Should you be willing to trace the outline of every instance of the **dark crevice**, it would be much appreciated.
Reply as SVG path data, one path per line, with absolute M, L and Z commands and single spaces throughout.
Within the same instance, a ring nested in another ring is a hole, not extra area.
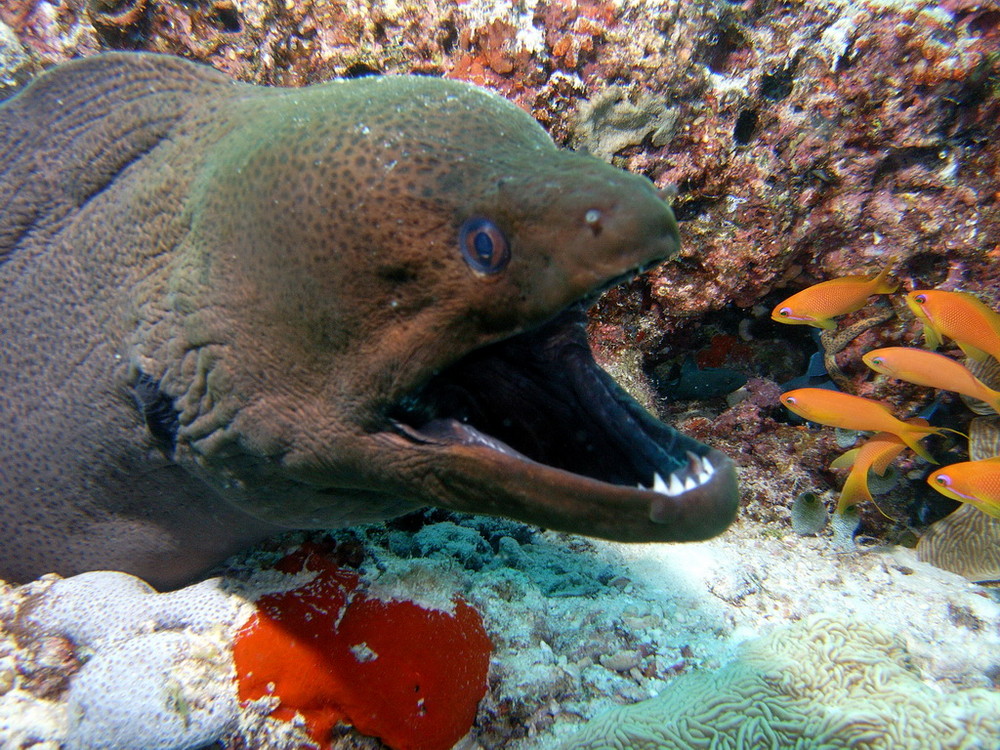
M 344 70 L 343 78 L 360 78 L 377 75 L 381 75 L 382 71 L 375 67 L 364 62 L 358 62 L 354 63 Z
M 876 184 L 887 175 L 906 168 L 918 165 L 929 171 L 937 170 L 942 164 L 942 146 L 916 146 L 901 148 L 891 151 L 887 157 L 880 163 L 873 174 L 872 183 Z
M 729 74 L 734 69 L 739 58 L 749 52 L 749 45 L 741 32 L 734 28 L 729 28 L 717 32 L 710 41 L 704 52 L 704 62 L 713 73 L 722 74 Z
M 758 121 L 758 113 L 756 109 L 748 109 L 742 111 L 737 118 L 734 128 L 733 135 L 734 141 L 739 145 L 746 145 L 753 139 L 757 129 Z
M 711 207 L 715 203 L 715 199 L 704 197 L 699 197 L 673 204 L 673 210 L 676 220 L 680 222 L 692 220 L 697 218 Z
M 780 101 L 788 97 L 792 92 L 796 65 L 794 61 L 787 66 L 763 75 L 761 80 L 759 92 L 762 98 L 773 101 Z
M 216 21 L 223 31 L 230 33 L 239 33 L 242 29 L 242 23 L 239 11 L 237 7 L 231 3 L 224 3 L 220 2 L 215 4 L 213 8 Z

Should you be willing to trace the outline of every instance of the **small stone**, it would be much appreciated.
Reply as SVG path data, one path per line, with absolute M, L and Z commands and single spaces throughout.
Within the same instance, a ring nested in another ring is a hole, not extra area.
M 608 669 L 618 672 L 628 672 L 640 664 L 640 656 L 638 652 L 633 650 L 622 650 L 611 654 L 601 656 L 600 661 L 601 665 Z

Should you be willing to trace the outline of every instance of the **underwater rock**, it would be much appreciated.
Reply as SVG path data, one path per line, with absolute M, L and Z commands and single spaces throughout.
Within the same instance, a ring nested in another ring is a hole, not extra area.
M 677 125 L 678 113 L 676 109 L 671 108 L 666 100 L 638 89 L 615 85 L 602 90 L 581 106 L 576 119 L 572 146 L 576 149 L 593 155 L 610 162 L 615 154 L 630 146 L 640 146 L 648 136 L 653 146 L 662 147 L 669 142 Z
M 762 747 L 796 747 L 806 737 L 811 749 L 865 746 L 877 750 L 915 750 L 977 746 L 1000 734 L 1000 694 L 982 689 L 961 690 L 946 696 L 922 683 L 902 640 L 864 622 L 820 613 L 743 644 L 736 660 L 715 672 L 681 676 L 653 699 L 613 710 L 593 720 L 561 746 L 565 750 L 693 750 L 722 747 L 743 750 Z
M 26 82 L 35 72 L 32 60 L 10 28 L 0 20 L 0 99 L 5 98 L 10 92 Z
M 113 47 L 126 48 L 136 46 L 148 25 L 148 0 L 87 0 L 86 11 L 96 31 L 106 43 Z

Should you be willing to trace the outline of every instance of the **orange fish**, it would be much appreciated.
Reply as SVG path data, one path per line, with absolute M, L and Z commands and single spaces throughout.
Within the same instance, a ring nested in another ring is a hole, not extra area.
M 897 436 L 916 453 L 931 463 L 937 463 L 917 440 L 928 434 L 939 434 L 949 429 L 931 427 L 923 420 L 917 419 L 902 421 L 894 417 L 886 406 L 879 402 L 828 389 L 804 388 L 786 392 L 780 396 L 781 403 L 794 413 L 812 422 L 847 429 L 864 431 L 887 432 Z
M 988 387 L 980 381 L 962 364 L 944 355 L 916 348 L 904 347 L 890 347 L 869 351 L 861 357 L 864 363 L 877 372 L 918 385 L 956 392 L 985 402 L 1000 413 L 1000 392 Z
M 868 486 L 868 470 L 874 471 L 880 476 L 884 475 L 892 461 L 905 449 L 906 445 L 900 438 L 890 432 L 879 432 L 873 436 L 860 447 L 847 452 L 838 458 L 830 465 L 831 469 L 852 468 L 844 484 L 835 511 L 842 514 L 847 507 L 857 504 L 863 500 L 874 501 Z M 926 420 L 915 419 L 914 423 L 927 424 Z
M 836 324 L 832 318 L 858 310 L 866 304 L 869 297 L 876 294 L 888 294 L 896 291 L 899 286 L 887 282 L 891 263 L 875 276 L 847 276 L 819 283 L 798 292 L 777 305 L 771 313 L 772 320 L 787 324 L 808 325 L 825 329 L 836 329 Z
M 952 292 L 936 290 L 916 290 L 906 295 L 906 301 L 911 310 L 924 325 L 924 336 L 928 347 L 936 348 L 942 344 L 942 337 L 952 338 L 967 356 L 979 362 L 984 361 L 989 354 L 1000 361 L 1000 315 L 971 294 L 962 292 Z
M 1000 456 L 987 459 L 958 463 L 946 466 L 933 472 L 927 479 L 928 484 L 942 494 L 954 499 L 971 505 L 991 516 L 1000 518 Z

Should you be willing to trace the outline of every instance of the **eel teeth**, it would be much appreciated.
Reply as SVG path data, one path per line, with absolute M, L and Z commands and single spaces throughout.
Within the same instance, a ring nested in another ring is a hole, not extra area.
M 670 479 L 665 479 L 658 473 L 654 473 L 650 487 L 639 481 L 636 485 L 637 489 L 654 492 L 667 496 L 674 497 L 697 488 L 712 479 L 716 469 L 707 458 L 697 456 L 692 452 L 687 452 L 688 465 L 668 475 Z
M 654 476 L 653 491 L 660 493 L 666 492 L 668 488 L 662 477 L 661 477 L 659 473 L 655 473 Z

